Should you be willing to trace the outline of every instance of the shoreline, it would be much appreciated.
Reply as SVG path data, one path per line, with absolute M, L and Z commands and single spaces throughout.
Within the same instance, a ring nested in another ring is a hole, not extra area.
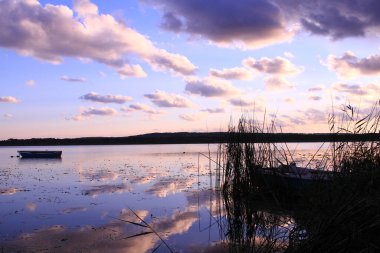
M 176 133 L 152 133 L 140 135 L 124 137 L 91 137 L 69 138 L 41 138 L 0 140 L 0 146 L 57 146 L 80 145 L 133 145 L 172 144 L 207 144 L 228 143 L 231 139 L 231 133 L 223 132 L 197 133 L 198 132 L 180 132 Z M 300 133 L 259 133 L 247 134 L 233 133 L 233 142 L 247 143 L 251 142 L 262 143 L 284 143 L 307 142 L 346 142 L 369 141 L 380 141 L 380 133 L 362 134 L 341 134 L 319 133 L 306 134 Z

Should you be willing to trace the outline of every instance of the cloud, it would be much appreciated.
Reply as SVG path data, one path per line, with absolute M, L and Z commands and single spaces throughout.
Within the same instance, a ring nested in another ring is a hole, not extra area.
M 113 68 L 123 77 L 130 76 L 137 77 L 146 76 L 140 65 L 131 65 L 130 62 L 141 60 L 145 61 L 155 69 L 185 75 L 194 74 L 196 68 L 185 56 L 170 53 L 155 46 L 148 38 L 129 27 L 123 22 L 108 14 L 100 14 L 96 5 L 87 0 L 75 0 L 73 10 L 64 5 L 47 4 L 43 7 L 38 1 L 26 0 L 0 1 L 0 47 L 14 50 L 21 55 L 33 57 L 56 64 L 62 63 L 64 57 L 71 57 L 81 59 L 97 61 Z
M 107 107 L 99 108 L 95 108 L 92 107 L 88 108 L 82 108 L 80 114 L 73 117 L 72 120 L 79 121 L 92 116 L 113 116 L 117 114 L 117 112 L 115 109 Z
M 324 112 L 324 111 L 312 108 L 308 109 L 302 110 L 298 110 L 298 111 L 291 115 L 281 115 L 279 120 L 284 127 L 287 127 L 293 131 L 294 131 L 295 127 L 302 130 L 302 126 L 310 126 L 316 124 L 326 124 L 327 122 L 328 113 Z
M 335 99 L 339 101 L 340 100 L 344 100 L 349 101 L 350 104 L 356 105 L 360 105 L 361 109 L 368 107 L 369 108 L 373 107 L 373 104 L 376 103 L 377 104 L 379 100 L 380 88 L 380 84 L 370 83 L 366 84 L 358 83 L 354 84 L 340 83 L 334 83 L 331 87 Z
M 203 79 L 192 78 L 187 79 L 186 84 L 185 90 L 191 94 L 195 94 L 206 97 L 227 97 L 235 95 L 241 92 L 236 88 L 228 81 L 213 77 L 207 77 Z
M 177 33 L 184 33 L 188 34 L 192 37 L 197 37 L 209 40 L 221 46 L 228 46 L 250 48 L 258 48 L 273 44 L 291 40 L 295 33 L 288 29 L 284 16 L 276 4 L 266 0 L 246 0 L 236 1 L 214 0 L 211 6 L 209 2 L 201 0 L 184 1 L 170 0 L 142 0 L 142 2 L 156 7 L 161 10 L 163 14 L 161 22 L 161 26 L 163 29 Z
M 120 111 L 127 113 L 130 113 L 135 111 L 135 110 L 130 108 L 126 106 L 121 108 L 120 107 Z
M 356 84 L 336 83 L 332 85 L 332 88 L 336 91 L 353 95 L 373 95 L 377 96 L 380 92 L 380 85 L 372 84 L 362 85 Z
M 300 73 L 304 70 L 303 69 L 302 67 L 298 67 L 293 64 L 289 60 L 282 57 L 277 57 L 272 59 L 265 57 L 260 58 L 260 60 L 257 60 L 251 57 L 248 58 L 243 60 L 243 65 L 247 67 L 263 73 L 274 75 L 295 75 Z
M 85 207 L 72 207 L 70 208 L 65 208 L 60 211 L 60 213 L 65 215 L 70 214 L 74 212 L 85 212 L 89 209 Z
M 293 53 L 289 52 L 284 52 L 283 55 L 288 58 L 294 58 L 295 57 Z
M 95 102 L 104 103 L 112 103 L 123 104 L 127 102 L 132 100 L 132 98 L 128 96 L 118 95 L 100 95 L 94 92 L 91 92 L 80 97 L 80 99 L 87 100 Z
M 343 1 L 339 0 L 319 0 L 309 1 L 287 0 L 248 0 L 236 1 L 214 0 L 212 6 L 201 0 L 186 1 L 166 0 L 140 0 L 143 2 L 158 7 L 162 13 L 161 27 L 172 32 L 189 34 L 193 38 L 204 38 L 222 46 L 233 46 L 249 48 L 256 48 L 290 40 L 298 30 L 303 29 L 313 34 L 330 37 L 335 40 L 350 37 L 362 37 L 379 32 L 380 24 L 379 11 L 380 5 L 377 0 L 358 1 L 352 0 Z
M 11 188 L 0 189 L 0 195 L 13 195 L 20 191 L 22 191 L 22 189 L 18 189 L 18 188 L 11 187 Z
M 185 210 L 183 211 L 174 213 L 171 217 L 165 217 L 161 219 L 160 218 L 160 222 L 154 224 L 154 227 L 156 231 L 171 231 L 169 232 L 171 235 L 176 234 L 182 234 L 188 231 L 192 226 L 199 218 L 198 213 L 195 211 L 190 210 L 190 211 Z M 194 248 L 194 244 L 193 246 L 189 248 Z M 202 252 L 200 251 L 194 251 L 197 252 Z
M 35 86 L 36 83 L 35 80 L 29 80 L 25 82 L 25 85 L 29 87 L 31 87 Z
M 338 57 L 334 55 L 330 55 L 328 56 L 326 64 L 329 69 L 337 73 L 340 77 L 349 79 L 357 77 L 361 75 L 371 76 L 375 76 L 380 77 L 380 55 L 375 55 L 364 58 L 361 59 L 355 56 L 352 52 L 349 51 L 344 53 L 343 57 Z
M 95 172 L 93 171 L 89 171 L 85 170 L 80 172 L 80 180 L 82 181 L 86 181 L 91 182 L 95 180 L 99 182 L 100 181 L 105 182 L 109 182 L 114 181 L 118 179 L 120 175 L 117 173 L 113 171 L 104 170 L 100 170 Z
M 151 195 L 153 195 L 162 198 L 172 195 L 185 190 L 192 186 L 195 182 L 196 181 L 192 178 L 179 177 L 174 180 L 173 180 L 169 177 L 166 178 L 164 177 L 162 178 L 151 185 L 149 187 L 145 192 Z
M 236 97 L 228 100 L 226 101 L 232 105 L 232 106 L 237 107 L 241 110 L 242 109 L 248 109 L 249 111 L 262 112 L 265 110 L 266 99 L 267 98 L 258 96 L 254 98 L 252 97 Z
M 83 83 L 87 81 L 86 79 L 81 77 L 82 78 L 75 78 L 64 75 L 60 77 L 61 80 L 69 82 L 79 82 Z
M 0 104 L 1 102 L 4 103 L 19 103 L 20 101 L 16 98 L 12 96 L 3 96 L 5 97 L 0 97 Z
M 291 104 L 295 102 L 295 99 L 291 97 L 288 97 L 284 99 L 284 102 Z
M 308 89 L 309 92 L 313 92 L 322 91 L 324 90 L 324 87 L 321 85 L 317 86 L 315 86 Z
M 309 95 L 308 100 L 318 101 L 322 100 L 322 97 L 320 96 L 310 96 Z
M 321 110 L 311 108 L 303 111 L 299 111 L 304 115 L 302 117 L 306 120 L 310 122 L 317 123 L 326 123 L 327 121 L 328 114 L 325 112 Z
M 125 65 L 117 69 L 117 71 L 121 78 L 124 79 L 128 77 L 146 77 L 147 75 L 140 65 Z
M 197 121 L 201 120 L 202 116 L 201 118 L 201 115 L 197 114 L 183 114 L 179 115 L 179 118 L 186 121 Z
M 239 68 L 235 67 L 237 68 L 231 68 L 220 70 L 214 69 L 210 69 L 209 74 L 210 76 L 214 76 L 215 77 L 229 80 L 233 79 L 240 80 L 251 80 L 253 77 L 253 73 L 245 68 Z
M 143 231 L 140 226 L 128 226 L 124 220 L 140 223 L 134 214 L 130 214 L 120 213 L 119 219 L 114 219 L 103 224 L 88 226 L 85 225 L 75 228 L 58 225 L 48 227 L 48 226 L 28 232 L 28 241 L 21 236 L 3 243 L 2 246 L 7 253 L 8 251 L 33 252 L 40 251 L 40 245 L 44 245 L 44 250 L 48 252 L 86 252 L 90 247 L 92 252 L 123 252 L 136 253 L 153 251 L 157 246 L 159 239 L 154 233 L 123 239 L 130 235 L 151 231 L 147 229 Z M 175 223 L 180 223 L 181 219 L 172 221 L 171 225 L 175 228 Z M 136 215 L 143 218 L 141 211 L 137 210 Z M 165 218 L 165 224 L 170 224 L 169 220 Z M 177 225 L 180 229 L 181 224 Z
M 352 0 L 343 1 L 335 0 L 296 1 L 291 0 L 287 1 L 276 1 L 282 5 L 282 8 L 295 13 L 303 28 L 316 35 L 328 36 L 334 39 L 340 39 L 348 37 L 362 37 L 374 30 L 379 30 L 380 20 L 378 13 L 380 6 L 377 0 L 360 1 Z
M 241 107 L 250 107 L 254 106 L 255 102 L 253 99 L 243 98 L 234 98 L 229 100 L 228 100 L 231 105 Z
M 137 104 L 133 104 L 129 106 L 129 109 L 136 110 L 136 111 L 140 111 L 144 112 L 148 114 L 162 114 L 162 112 L 154 109 L 154 108 L 151 107 L 145 104 L 139 103 L 135 103 Z
M 223 113 L 226 111 L 224 110 L 226 109 L 222 108 L 208 109 L 210 108 L 206 109 L 202 109 L 201 111 L 203 112 L 207 112 L 211 114 L 219 113 Z
M 187 108 L 192 107 L 194 106 L 192 102 L 188 99 L 182 96 L 175 94 L 169 93 L 163 92 L 165 91 L 156 90 L 154 94 L 145 94 L 144 96 L 150 99 L 152 103 L 160 107 L 170 107 Z
M 307 124 L 304 118 L 298 116 L 290 115 L 281 115 L 281 119 L 276 119 L 277 123 L 280 123 L 282 127 L 291 127 L 295 125 L 305 125 Z
M 28 202 L 25 206 L 26 209 L 30 212 L 35 212 L 37 208 L 37 204 L 32 202 Z
M 4 113 L 6 114 L 3 114 L 3 118 L 8 119 L 13 118 L 13 115 L 8 113 Z
M 126 192 L 131 190 L 131 188 L 129 185 L 121 183 L 122 184 L 111 185 L 105 184 L 107 185 L 101 185 L 93 186 L 89 189 L 83 190 L 82 194 L 87 196 L 96 197 L 100 195 L 107 194 L 121 193 Z
M 282 77 L 278 77 L 274 76 L 276 77 L 270 77 L 265 79 L 265 85 L 268 90 L 277 90 L 290 89 L 294 87 L 291 83 Z

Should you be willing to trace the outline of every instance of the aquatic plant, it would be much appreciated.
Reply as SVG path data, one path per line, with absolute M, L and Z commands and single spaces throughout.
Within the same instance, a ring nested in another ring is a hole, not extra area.
M 273 121 L 268 124 L 242 117 L 236 127 L 230 124 L 228 141 L 221 150 L 223 174 L 223 184 L 222 191 L 226 209 L 227 226 L 223 228 L 228 236 L 231 252 L 372 252 L 379 252 L 380 244 L 377 234 L 380 228 L 380 141 L 333 142 L 328 150 L 319 162 L 319 168 L 335 172 L 329 180 L 319 179 L 310 187 L 292 191 L 286 188 L 286 184 L 263 180 L 259 173 L 264 168 L 273 168 L 290 165 L 294 159 L 286 144 L 256 143 L 248 136 L 255 133 L 275 133 L 278 129 Z M 358 135 L 363 134 L 380 134 L 380 113 L 377 105 L 364 114 L 350 105 L 345 105 L 340 113 L 333 112 L 329 117 L 330 134 L 335 135 L 347 133 Z

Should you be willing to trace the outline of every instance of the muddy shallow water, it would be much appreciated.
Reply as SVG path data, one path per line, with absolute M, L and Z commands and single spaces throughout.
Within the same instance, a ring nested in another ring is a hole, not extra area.
M 18 150 L 26 148 L 6 147 L 0 148 L 0 249 L 4 252 L 155 252 L 216 252 L 227 251 L 225 244 L 225 236 L 221 229 L 223 213 L 223 205 L 219 197 L 218 182 L 215 174 L 216 166 L 198 152 L 216 157 L 217 145 L 134 145 L 132 146 L 77 146 L 55 147 L 30 147 L 26 149 L 45 150 L 63 150 L 62 159 L 22 159 L 14 157 Z M 305 151 L 300 157 L 310 155 Z

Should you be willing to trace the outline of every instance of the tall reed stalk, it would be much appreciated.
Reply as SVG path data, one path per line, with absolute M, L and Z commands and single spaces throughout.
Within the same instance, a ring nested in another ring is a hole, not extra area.
M 248 119 L 243 116 L 235 127 L 232 123 L 229 127 L 229 141 L 222 147 L 220 156 L 224 170 L 222 192 L 225 204 L 228 224 L 225 232 L 229 238 L 231 252 L 380 252 L 380 180 L 380 141 L 332 142 L 328 153 L 320 163 L 326 165 L 325 169 L 335 171 L 334 176 L 328 181 L 320 179 L 313 187 L 306 189 L 301 189 L 297 192 L 289 192 L 284 186 L 262 181 L 260 177 L 260 169 L 277 167 L 281 164 L 288 164 L 294 160 L 286 145 L 280 146 L 270 143 L 253 143 L 248 135 L 258 133 L 276 133 L 277 129 L 273 122 L 260 124 L 254 119 Z M 334 112 L 329 116 L 330 134 L 352 133 L 357 135 L 369 133 L 380 134 L 380 112 L 378 106 L 375 106 L 365 114 L 347 104 L 339 114 Z M 269 191 L 263 191 L 264 184 Z M 286 217 L 290 218 L 284 223 Z

